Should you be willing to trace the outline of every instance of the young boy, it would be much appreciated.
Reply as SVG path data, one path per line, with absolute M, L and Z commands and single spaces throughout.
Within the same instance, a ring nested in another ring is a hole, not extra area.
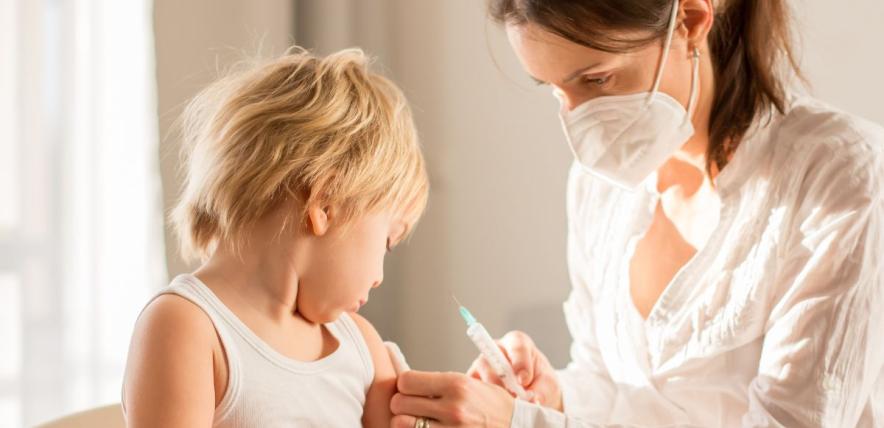
M 201 258 L 202 264 L 195 272 L 177 277 L 148 304 L 137 322 L 130 349 L 123 392 L 123 403 L 129 427 L 159 427 L 357 426 L 388 427 L 390 422 L 389 399 L 395 391 L 395 372 L 378 333 L 365 319 L 355 313 L 368 299 L 369 291 L 382 283 L 384 256 L 410 232 L 425 208 L 429 184 L 410 111 L 401 92 L 388 80 L 368 70 L 367 59 L 360 50 L 345 50 L 321 59 L 298 49 L 270 63 L 220 80 L 203 91 L 185 111 L 183 126 L 188 155 L 187 184 L 173 215 L 184 253 Z

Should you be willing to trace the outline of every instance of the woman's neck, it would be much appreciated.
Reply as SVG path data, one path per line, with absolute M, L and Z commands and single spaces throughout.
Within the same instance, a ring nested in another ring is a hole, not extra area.
M 694 134 L 658 171 L 658 192 L 663 193 L 673 187 L 681 187 L 681 193 L 689 197 L 697 192 L 704 184 L 713 182 L 718 172 L 716 168 L 712 168 L 711 172 L 707 170 L 708 148 L 710 143 L 709 128 L 715 85 L 713 68 L 708 53 L 708 48 L 704 46 L 703 50 L 708 54 L 702 56 L 699 74 L 700 81 L 698 87 L 697 103 L 692 118 Z

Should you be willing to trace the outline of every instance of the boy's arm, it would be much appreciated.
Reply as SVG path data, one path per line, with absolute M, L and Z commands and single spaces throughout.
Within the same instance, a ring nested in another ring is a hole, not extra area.
M 385 428 L 389 427 L 392 416 L 390 408 L 390 401 L 396 390 L 397 376 L 387 350 L 375 328 L 363 317 L 355 313 L 351 313 L 350 315 L 359 328 L 369 348 L 374 366 L 374 379 L 366 397 L 362 422 L 365 428 L 381 427 Z
M 214 327 L 208 317 L 192 303 L 175 295 L 164 295 L 157 298 L 147 306 L 137 322 L 133 334 L 127 361 L 123 393 L 123 403 L 128 427 L 212 427 L 215 405 L 215 392 L 213 364 L 213 344 L 216 339 Z

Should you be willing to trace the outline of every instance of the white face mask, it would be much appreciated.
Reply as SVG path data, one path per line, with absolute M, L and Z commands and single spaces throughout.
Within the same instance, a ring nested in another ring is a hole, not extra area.
M 563 107 L 560 116 L 566 138 L 577 162 L 590 172 L 614 184 L 629 190 L 634 190 L 690 138 L 694 132 L 691 117 L 695 101 L 699 76 L 699 52 L 694 48 L 691 90 L 687 112 L 680 103 L 668 95 L 658 90 L 670 49 L 680 2 L 675 0 L 670 20 L 661 62 L 651 92 L 619 96 L 608 96 L 592 99 L 567 112 L 564 97 L 557 90 L 553 91 Z

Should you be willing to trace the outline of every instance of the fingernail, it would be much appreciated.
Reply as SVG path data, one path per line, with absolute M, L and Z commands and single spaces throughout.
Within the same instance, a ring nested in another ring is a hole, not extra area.
M 523 371 L 521 371 L 518 376 L 519 378 L 519 380 L 522 385 L 526 385 L 528 382 L 529 381 L 527 372 Z

